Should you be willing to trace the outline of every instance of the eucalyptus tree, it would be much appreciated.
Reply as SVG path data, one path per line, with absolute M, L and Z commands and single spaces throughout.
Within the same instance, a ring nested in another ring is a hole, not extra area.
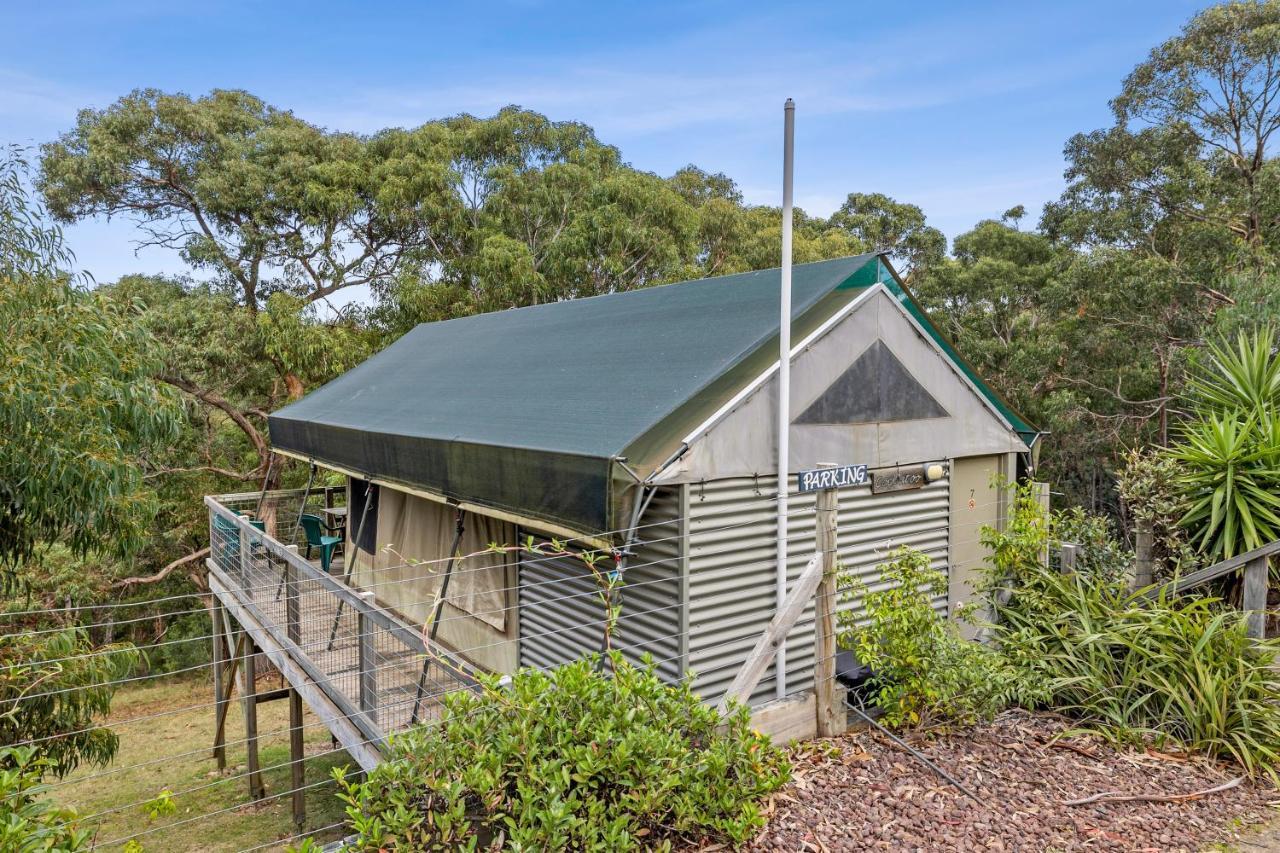
M 155 505 L 134 461 L 138 453 L 171 440 L 177 432 L 175 401 L 153 379 L 159 359 L 154 340 L 123 314 L 104 311 L 102 300 L 74 281 L 69 270 L 73 261 L 60 233 L 26 192 L 27 168 L 20 152 L 10 148 L 0 156 L 0 327 L 6 331 L 0 338 L 0 566 L 20 563 L 44 542 L 60 540 L 77 554 L 104 553 L 126 557 L 140 549 Z

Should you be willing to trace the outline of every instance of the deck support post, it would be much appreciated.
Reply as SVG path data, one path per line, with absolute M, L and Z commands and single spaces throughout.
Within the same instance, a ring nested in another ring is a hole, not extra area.
M 837 598 L 837 539 L 838 491 L 834 487 L 819 490 L 816 497 L 816 546 L 821 555 L 822 575 L 816 594 L 816 629 L 815 668 L 816 728 L 819 737 L 831 737 L 845 732 L 847 715 L 835 680 L 837 647 L 835 622 Z
M 244 641 L 248 639 L 248 634 L 243 631 L 236 640 L 236 651 L 230 651 L 230 621 L 227 615 L 227 607 L 220 608 L 223 618 L 220 623 L 224 638 L 228 640 L 221 688 L 216 705 L 218 712 L 214 725 L 214 744 L 220 744 L 224 759 L 218 765 L 219 770 L 227 770 L 227 716 L 232 706 L 232 689 L 239 679 L 238 667 L 243 657 Z
M 211 609 L 212 625 L 213 688 L 215 697 L 215 730 L 212 752 L 219 771 L 225 770 L 226 764 L 225 729 L 222 723 L 226 716 L 224 694 L 226 645 L 223 628 L 222 606 L 215 596 Z
M 1247 630 L 1250 637 L 1262 640 L 1265 636 L 1267 612 L 1268 575 L 1269 571 L 1267 556 L 1259 556 L 1247 563 L 1244 569 L 1244 579 L 1242 599 L 1242 607 L 1247 613 Z
M 359 676 L 358 695 L 360 711 L 376 726 L 378 703 L 376 648 L 373 633 L 375 625 L 366 615 L 366 607 L 374 607 L 374 593 L 370 591 L 362 591 L 359 596 L 365 606 L 357 609 L 358 667 Z
M 292 814 L 294 823 L 299 831 L 304 827 L 306 817 L 305 802 L 305 780 L 303 726 L 303 709 L 301 693 L 291 688 L 289 692 L 291 785 Z
M 250 800 L 259 800 L 265 796 L 265 787 L 260 770 L 257 711 L 256 680 L 256 664 L 257 648 L 250 639 L 244 646 L 244 655 L 241 666 L 244 674 L 241 699 L 245 724 L 247 762 L 247 776 Z M 248 632 L 243 632 L 246 637 Z

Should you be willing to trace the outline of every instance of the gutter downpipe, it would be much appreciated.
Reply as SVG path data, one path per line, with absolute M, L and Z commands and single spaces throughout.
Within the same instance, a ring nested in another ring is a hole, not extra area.
M 782 608 L 787 592 L 787 531 L 789 476 L 789 428 L 790 378 L 793 212 L 794 102 L 789 97 L 784 106 L 784 155 L 781 254 L 780 329 L 777 422 L 777 447 L 778 453 L 777 474 L 776 611 Z M 777 650 L 775 660 L 776 698 L 781 699 L 786 695 L 787 642 L 784 636 Z

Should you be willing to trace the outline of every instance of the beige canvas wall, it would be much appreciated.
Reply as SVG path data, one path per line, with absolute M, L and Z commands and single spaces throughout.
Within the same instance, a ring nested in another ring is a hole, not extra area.
M 974 600 L 974 588 L 988 552 L 979 541 L 982 526 L 1000 527 L 1003 523 L 1006 499 L 1005 491 L 997 486 L 995 481 L 1009 482 L 1013 475 L 1015 458 L 1011 453 L 955 459 L 951 461 L 950 524 L 950 571 L 949 594 L 951 612 L 955 613 L 958 605 Z M 962 624 L 962 633 L 972 637 L 977 631 L 972 625 Z
M 490 543 L 515 544 L 515 527 L 507 522 L 464 512 L 464 532 L 457 552 L 464 557 L 456 561 L 439 618 L 437 639 L 480 668 L 495 672 L 512 672 L 516 665 L 517 622 L 515 604 L 515 555 L 483 553 Z M 380 486 L 377 513 L 377 552 L 371 556 L 363 551 L 356 565 L 355 584 L 373 591 L 379 602 L 417 624 L 426 624 L 439 594 L 455 532 L 455 509 L 444 504 Z

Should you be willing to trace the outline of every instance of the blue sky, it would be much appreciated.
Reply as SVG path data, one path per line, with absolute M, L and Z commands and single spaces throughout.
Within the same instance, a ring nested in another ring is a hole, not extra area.
M 950 238 L 1020 202 L 1035 212 L 1062 189 L 1062 145 L 1071 134 L 1109 124 L 1108 103 L 1127 71 L 1204 4 L 1171 0 L 1128 2 L 842 2 L 790 5 L 743 0 L 694 3 L 544 3 L 531 0 L 460 3 L 363 3 L 110 2 L 40 3 L 0 0 L 6 49 L 0 56 L 0 141 L 38 145 L 72 126 L 77 108 L 104 107 L 133 88 L 150 86 L 197 95 L 214 88 L 243 88 L 326 128 L 367 132 L 462 112 L 486 115 L 509 103 L 590 124 L 634 166 L 666 175 L 690 162 L 737 179 L 749 202 L 780 202 L 781 104 L 788 95 L 797 101 L 797 202 L 813 213 L 830 214 L 850 191 L 881 192 L 919 205 Z M 128 272 L 181 272 L 181 261 L 162 249 L 134 253 L 135 231 L 126 220 L 77 224 L 67 235 L 82 267 L 104 282 Z

